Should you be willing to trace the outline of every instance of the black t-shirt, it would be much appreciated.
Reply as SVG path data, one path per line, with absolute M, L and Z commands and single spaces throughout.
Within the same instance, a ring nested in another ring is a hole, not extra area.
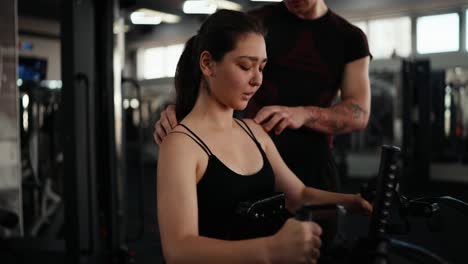
M 330 10 L 323 16 L 314 20 L 307 20 L 301 19 L 290 13 L 283 3 L 264 6 L 249 13 L 261 20 L 267 31 L 266 39 L 268 62 L 264 72 L 263 83 L 260 89 L 252 99 L 246 112 L 247 117 L 253 117 L 261 107 L 269 105 L 329 107 L 335 98 L 342 81 L 345 65 L 353 61 L 370 55 L 366 37 L 361 30 Z M 301 179 L 317 174 L 330 158 L 330 136 L 304 127 L 297 130 L 286 129 L 280 136 L 271 135 L 286 162 Z

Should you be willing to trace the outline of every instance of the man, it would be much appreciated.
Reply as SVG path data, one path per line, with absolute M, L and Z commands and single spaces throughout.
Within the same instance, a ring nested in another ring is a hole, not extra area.
M 339 189 L 338 175 L 332 155 L 332 140 L 334 135 L 363 130 L 368 122 L 370 106 L 370 88 L 368 74 L 370 55 L 366 37 L 361 30 L 351 24 L 328 8 L 323 0 L 285 0 L 281 3 L 268 5 L 249 13 L 261 20 L 267 30 L 267 47 L 268 63 L 265 69 L 262 87 L 252 99 L 245 115 L 252 118 L 269 132 L 286 163 L 306 185 L 335 191 Z M 173 109 L 170 105 L 162 114 L 161 119 L 155 125 L 155 141 L 159 144 L 167 133 L 177 124 Z M 340 102 L 332 106 L 333 101 L 339 93 L 341 98 Z

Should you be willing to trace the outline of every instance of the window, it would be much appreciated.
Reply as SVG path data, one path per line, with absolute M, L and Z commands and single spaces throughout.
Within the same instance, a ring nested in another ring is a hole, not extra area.
M 184 44 L 176 44 L 178 45 L 173 45 L 162 47 L 149 48 L 139 51 L 137 56 L 138 69 L 138 78 L 143 79 L 151 79 L 169 77 L 173 77 L 175 74 L 176 67 L 180 56 L 184 48 Z
M 397 18 L 381 19 L 369 21 L 369 44 L 371 52 L 375 58 L 390 58 L 394 55 L 404 57 L 410 56 L 411 50 L 411 19 L 408 17 L 399 17 Z
M 459 15 L 456 13 L 448 13 L 450 14 L 445 14 L 419 17 L 417 20 L 417 49 L 418 53 L 422 54 L 446 52 L 459 51 Z
M 175 72 L 176 70 L 177 64 L 184 48 L 184 44 L 177 44 L 179 45 L 174 45 L 166 47 L 166 75 L 167 77 L 171 77 L 175 76 Z
M 468 50 L 468 9 L 466 9 L 465 14 L 465 48 L 467 52 Z
M 142 64 L 143 79 L 161 78 L 165 76 L 164 67 L 164 50 L 163 46 L 158 48 L 151 48 L 143 50 L 143 57 L 140 59 L 144 62 Z

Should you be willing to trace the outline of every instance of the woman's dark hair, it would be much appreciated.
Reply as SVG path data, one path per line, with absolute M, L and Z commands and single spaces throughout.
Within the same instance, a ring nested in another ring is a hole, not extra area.
M 242 12 L 229 10 L 221 10 L 209 16 L 207 20 L 203 23 L 197 34 L 189 39 L 186 44 L 178 63 L 175 75 L 176 103 L 176 115 L 178 121 L 182 120 L 193 108 L 197 99 L 202 75 L 199 65 L 199 59 L 201 52 L 208 51 L 216 62 L 221 61 L 226 53 L 234 49 L 238 39 L 242 36 L 248 33 L 255 33 L 264 36 L 265 34 L 262 26 L 256 19 Z

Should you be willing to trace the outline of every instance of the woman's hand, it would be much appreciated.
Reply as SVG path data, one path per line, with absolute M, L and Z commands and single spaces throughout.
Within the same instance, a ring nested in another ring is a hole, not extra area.
M 281 229 L 273 236 L 269 238 L 269 242 L 268 246 L 271 263 L 310 263 L 315 264 L 320 255 L 321 240 L 320 237 L 322 233 L 320 226 L 313 222 L 309 221 L 299 221 L 293 218 L 289 218 L 285 223 Z
M 360 194 L 350 194 L 348 200 L 344 205 L 347 210 L 349 213 L 365 215 L 371 215 L 373 208 L 373 207 L 368 201 L 363 198 L 362 198 Z

